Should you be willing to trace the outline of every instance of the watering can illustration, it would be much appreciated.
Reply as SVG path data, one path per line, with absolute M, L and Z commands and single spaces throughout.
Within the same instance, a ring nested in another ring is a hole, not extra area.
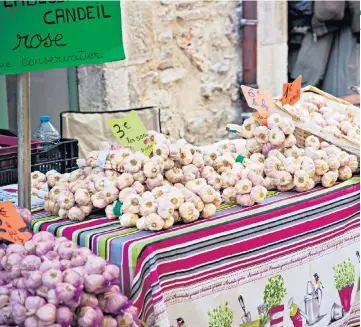
M 308 325 L 312 325 L 318 321 L 320 317 L 320 308 L 322 300 L 322 292 L 320 288 L 315 288 L 314 284 L 310 281 L 308 281 L 307 286 L 306 293 L 307 293 L 304 298 L 305 312 L 301 311 L 301 315 L 305 318 Z

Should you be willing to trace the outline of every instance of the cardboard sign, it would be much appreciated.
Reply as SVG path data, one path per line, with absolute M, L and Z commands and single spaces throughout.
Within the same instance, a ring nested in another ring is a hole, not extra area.
M 272 110 L 274 109 L 274 105 L 271 93 L 268 89 L 255 89 L 247 86 L 241 85 L 242 90 L 248 105 L 248 106 L 257 110 L 253 115 L 261 124 L 267 126 L 267 118 Z
M 132 110 L 129 114 L 122 118 L 108 120 L 107 123 L 110 128 L 120 144 L 122 145 L 131 147 L 134 151 L 138 151 L 143 153 L 149 157 L 153 149 L 154 142 L 148 140 L 148 132 L 143 123 L 136 112 L 137 111 Z
M 14 243 L 23 244 L 33 236 L 30 232 L 20 232 L 19 229 L 25 228 L 26 224 L 17 211 L 13 204 L 9 200 L 4 202 L 0 202 L 0 219 L 1 223 L 0 228 L 0 239 L 2 238 Z
M 90 64 L 97 64 L 125 59 L 122 36 L 120 1 L 42 1 L 38 0 L 16 1 L 5 0 L 0 2 L 0 38 L 1 42 L 0 61 L 0 74 L 11 74 L 41 70 L 45 70 Z
M 289 104 L 289 105 L 293 105 L 299 101 L 301 92 L 302 77 L 300 74 L 293 83 L 284 83 L 283 86 L 282 105 Z

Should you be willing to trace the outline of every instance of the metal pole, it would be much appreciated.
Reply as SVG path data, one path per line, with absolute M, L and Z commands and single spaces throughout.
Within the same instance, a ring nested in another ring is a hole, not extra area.
M 18 205 L 26 208 L 31 209 L 31 148 L 30 141 L 31 143 L 30 130 L 30 103 L 29 94 L 30 84 L 29 73 L 23 73 L 18 75 L 17 84 L 17 123 L 18 157 Z

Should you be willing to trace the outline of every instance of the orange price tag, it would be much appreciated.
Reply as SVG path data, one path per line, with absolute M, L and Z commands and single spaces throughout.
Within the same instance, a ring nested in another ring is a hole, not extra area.
M 302 80 L 302 76 L 300 75 L 291 83 L 284 83 L 283 86 L 282 105 L 289 104 L 289 105 L 293 105 L 300 99 L 301 89 Z
M 261 125 L 267 126 L 267 116 L 264 116 L 259 113 L 260 112 L 256 112 L 252 114 L 254 118 L 255 117 Z
M 13 204 L 9 201 L 4 202 L 0 202 L 0 219 L 1 223 L 0 228 L 0 237 L 14 243 L 23 244 L 32 237 L 32 234 L 28 232 L 22 232 L 18 229 L 26 228 L 26 224 L 17 211 Z

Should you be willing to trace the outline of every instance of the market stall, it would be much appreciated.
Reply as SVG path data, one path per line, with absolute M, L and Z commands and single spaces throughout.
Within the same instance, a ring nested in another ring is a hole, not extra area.
M 260 326 L 259 320 L 264 312 L 264 290 L 269 277 L 282 273 L 286 294 L 280 299 L 285 318 L 283 326 L 293 326 L 289 313 L 289 302 L 291 298 L 308 317 L 309 324 L 318 322 L 317 326 L 325 326 L 334 321 L 334 327 L 359 321 L 358 287 L 359 265 L 356 253 L 359 247 L 359 178 L 357 177 L 327 189 L 317 188 L 305 193 L 287 192 L 268 197 L 264 203 L 250 208 L 235 206 L 218 210 L 215 217 L 188 225 L 179 225 L 169 230 L 158 233 L 122 228 L 117 221 L 111 221 L 100 215 L 78 222 L 52 217 L 42 211 L 35 213 L 31 229 L 35 232 L 47 230 L 58 236 L 64 236 L 82 246 L 88 247 L 95 253 L 120 267 L 122 288 L 140 310 L 141 316 L 150 326 L 177 326 L 177 318 L 182 318 L 187 326 L 206 326 L 210 323 L 216 308 L 226 306 L 230 323 L 222 325 L 213 324 L 212 326 L 237 326 L 253 322 L 250 326 Z M 333 267 L 350 259 L 355 268 L 355 279 L 348 295 L 339 294 L 334 284 L 335 274 Z M 322 280 L 322 302 L 314 318 L 303 304 L 307 296 L 307 283 L 318 289 L 318 280 Z M 244 312 L 238 300 L 241 295 L 247 311 Z

